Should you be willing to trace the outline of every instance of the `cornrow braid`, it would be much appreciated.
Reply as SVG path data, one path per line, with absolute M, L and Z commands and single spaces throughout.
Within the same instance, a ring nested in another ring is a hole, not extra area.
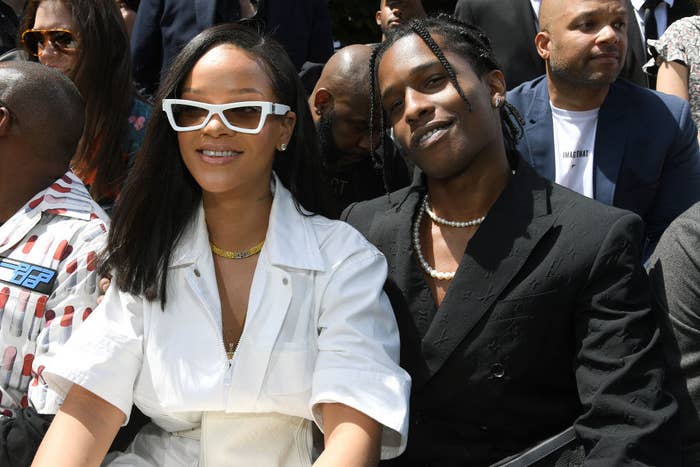
M 467 104 L 469 112 L 473 110 L 472 106 L 462 89 L 457 80 L 456 74 L 452 66 L 445 56 L 441 49 L 424 26 L 418 22 L 411 22 L 409 25 L 410 29 L 423 40 L 437 58 L 447 72 L 450 80 L 460 96 L 465 102 Z
M 407 26 L 390 30 L 385 40 L 373 52 L 370 58 L 370 97 L 371 101 L 370 114 L 370 126 L 374 126 L 376 116 L 374 96 L 378 96 L 380 126 L 383 135 L 385 126 L 385 116 L 382 110 L 381 97 L 377 92 L 377 68 L 385 52 L 398 40 L 410 34 L 415 34 L 419 36 L 440 62 L 446 71 L 453 86 L 471 111 L 472 107 L 459 84 L 455 71 L 445 56 L 443 51 L 433 38 L 435 34 L 443 39 L 444 47 L 462 56 L 469 61 L 476 75 L 480 78 L 487 72 L 501 69 L 491 47 L 488 37 L 476 26 L 462 22 L 446 14 L 442 14 L 436 17 L 411 20 Z M 500 111 L 504 141 L 508 158 L 512 168 L 517 164 L 516 146 L 523 133 L 524 119 L 511 103 L 505 102 Z M 392 165 L 384 161 L 385 168 Z
M 376 167 L 382 170 L 382 181 L 385 191 L 388 195 L 390 191 L 390 180 L 393 174 L 389 173 L 394 165 L 393 162 L 393 150 L 390 150 L 389 144 L 384 144 L 387 137 L 385 133 L 385 122 L 381 102 L 381 97 L 376 90 L 376 58 L 381 47 L 375 47 L 370 56 L 369 70 L 370 82 L 370 90 L 369 94 L 370 104 L 369 128 L 370 134 L 370 152 Z M 378 103 L 380 114 L 380 140 L 378 148 L 374 146 L 374 130 L 376 118 L 375 107 L 375 102 Z M 377 151 L 380 146 L 383 151 L 383 155 L 382 160 L 378 161 Z M 391 158 L 390 163 L 387 163 L 387 158 Z

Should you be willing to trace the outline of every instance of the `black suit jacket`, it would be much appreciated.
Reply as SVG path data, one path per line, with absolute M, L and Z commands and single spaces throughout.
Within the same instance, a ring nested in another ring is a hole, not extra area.
M 216 0 L 141 0 L 131 39 L 131 48 L 134 71 L 134 78 L 138 86 L 150 94 L 155 91 L 160 80 L 173 60 L 184 46 L 200 32 L 214 25 L 216 17 Z M 255 19 L 261 22 L 263 30 L 271 35 L 284 46 L 295 66 L 300 69 L 305 61 L 325 62 L 333 52 L 329 10 L 326 0 L 261 0 Z M 232 2 L 232 7 L 237 10 L 238 0 L 223 0 Z
M 545 63 L 538 54 L 534 44 L 534 38 L 538 31 L 537 18 L 532 8 L 530 0 L 458 0 L 456 5 L 454 14 L 457 19 L 480 27 L 490 39 L 493 50 L 506 79 L 507 88 L 511 89 L 521 83 L 535 78 L 545 73 Z
M 331 31 L 331 25 L 330 12 L 327 0 L 260 0 L 256 18 L 264 22 L 266 31 L 284 46 L 297 70 L 301 70 L 304 63 L 309 62 L 325 63 L 333 53 L 333 41 Z
M 524 161 L 468 245 L 456 274 L 438 310 L 412 252 L 410 227 L 425 188 L 419 184 L 372 201 L 351 205 L 342 217 L 357 228 L 385 254 L 390 269 L 386 289 L 393 306 L 401 335 L 401 363 L 413 379 L 408 447 L 404 455 L 386 465 L 484 466 L 519 452 L 573 424 L 588 461 L 604 465 L 678 465 L 677 427 L 668 421 L 677 408 L 674 399 L 660 389 L 663 374 L 657 326 L 650 312 L 647 278 L 640 261 L 642 222 L 637 215 L 598 203 L 541 178 Z
M 161 78 L 161 74 L 165 73 L 175 57 L 184 46 L 195 36 L 203 30 L 214 25 L 216 10 L 216 0 L 141 0 L 138 10 L 131 38 L 131 45 L 134 79 L 138 86 L 144 89 L 150 94 L 154 92 Z M 234 4 L 239 5 L 236 0 Z
M 624 70 L 621 76 L 640 85 L 647 87 L 649 83 L 648 77 L 641 68 L 647 61 L 645 48 L 643 47 L 642 36 L 635 14 L 634 8 L 629 0 L 627 0 L 628 16 L 628 48 Z M 697 14 L 697 7 L 694 0 L 675 0 L 673 7 L 667 7 L 667 26 L 681 18 Z

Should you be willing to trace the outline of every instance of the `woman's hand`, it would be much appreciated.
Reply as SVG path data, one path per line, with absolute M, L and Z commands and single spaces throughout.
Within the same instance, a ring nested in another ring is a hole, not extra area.
M 380 457 L 381 438 L 382 428 L 378 422 L 363 413 L 343 404 L 333 403 L 326 403 L 321 406 L 325 436 L 325 449 L 321 455 L 314 464 L 314 467 L 336 466 L 351 467 L 366 467 L 378 465 Z
M 35 456 L 32 466 L 61 466 L 68 465 L 78 467 L 96 467 L 100 465 L 125 417 L 123 412 L 91 392 L 77 385 L 73 385 L 68 394 L 61 408 L 55 417 Z

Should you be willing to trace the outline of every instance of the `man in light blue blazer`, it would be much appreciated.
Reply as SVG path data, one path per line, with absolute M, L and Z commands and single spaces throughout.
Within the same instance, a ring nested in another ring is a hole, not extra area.
M 546 75 L 524 83 L 508 93 L 507 98 L 525 118 L 525 132 L 517 147 L 524 157 L 541 175 L 604 203 L 633 211 L 641 216 L 646 224 L 645 258 L 649 255 L 666 227 L 679 215 L 700 199 L 700 154 L 695 126 L 691 119 L 688 103 L 680 99 L 643 88 L 618 78 L 627 52 L 627 2 L 622 0 L 589 0 L 578 2 L 563 0 L 543 0 L 540 12 L 540 30 L 535 39 L 537 50 L 546 63 Z

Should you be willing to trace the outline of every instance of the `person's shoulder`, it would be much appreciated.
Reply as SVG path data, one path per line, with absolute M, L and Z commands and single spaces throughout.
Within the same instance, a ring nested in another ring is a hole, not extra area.
M 558 184 L 550 182 L 550 202 L 552 211 L 557 217 L 557 223 L 565 228 L 573 227 L 575 229 L 586 227 L 594 228 L 602 234 L 620 219 L 625 218 L 632 222 L 641 222 L 641 218 L 636 214 L 628 210 L 605 204 L 576 192 Z
M 661 258 L 679 250 L 683 250 L 687 254 L 693 254 L 700 250 L 700 202 L 693 205 L 673 221 L 663 233 L 655 250 L 650 261 L 650 264 Z
M 335 269 L 340 264 L 350 258 L 369 258 L 378 256 L 382 256 L 378 249 L 367 240 L 364 235 L 353 226 L 344 221 L 329 219 L 320 215 L 314 215 L 306 218 L 308 223 L 313 230 L 321 253 L 329 270 Z
M 700 33 L 700 15 L 693 15 L 678 19 L 670 24 L 664 33 L 664 35 L 668 34 L 684 32 L 695 34 Z M 695 39 L 693 38 L 685 38 L 688 39 Z
M 507 92 L 507 98 L 509 102 L 513 103 L 518 100 L 523 100 L 531 98 L 541 87 L 547 85 L 546 75 L 542 75 L 532 80 L 524 82 Z
M 635 114 L 643 117 L 647 117 L 655 120 L 663 118 L 663 114 L 659 114 L 653 113 L 654 109 L 660 110 L 665 108 L 671 111 L 675 114 L 679 113 L 683 108 L 688 106 L 688 102 L 677 96 L 664 93 L 653 90 L 640 86 L 625 79 L 620 78 L 611 86 L 610 91 L 611 96 L 620 96 L 628 107 L 632 108 L 637 107 L 645 111 Z
M 414 187 L 408 186 L 387 194 L 386 194 L 370 200 L 353 203 L 344 210 L 341 216 L 342 219 L 352 225 L 366 235 L 376 214 L 387 212 L 405 200 Z

